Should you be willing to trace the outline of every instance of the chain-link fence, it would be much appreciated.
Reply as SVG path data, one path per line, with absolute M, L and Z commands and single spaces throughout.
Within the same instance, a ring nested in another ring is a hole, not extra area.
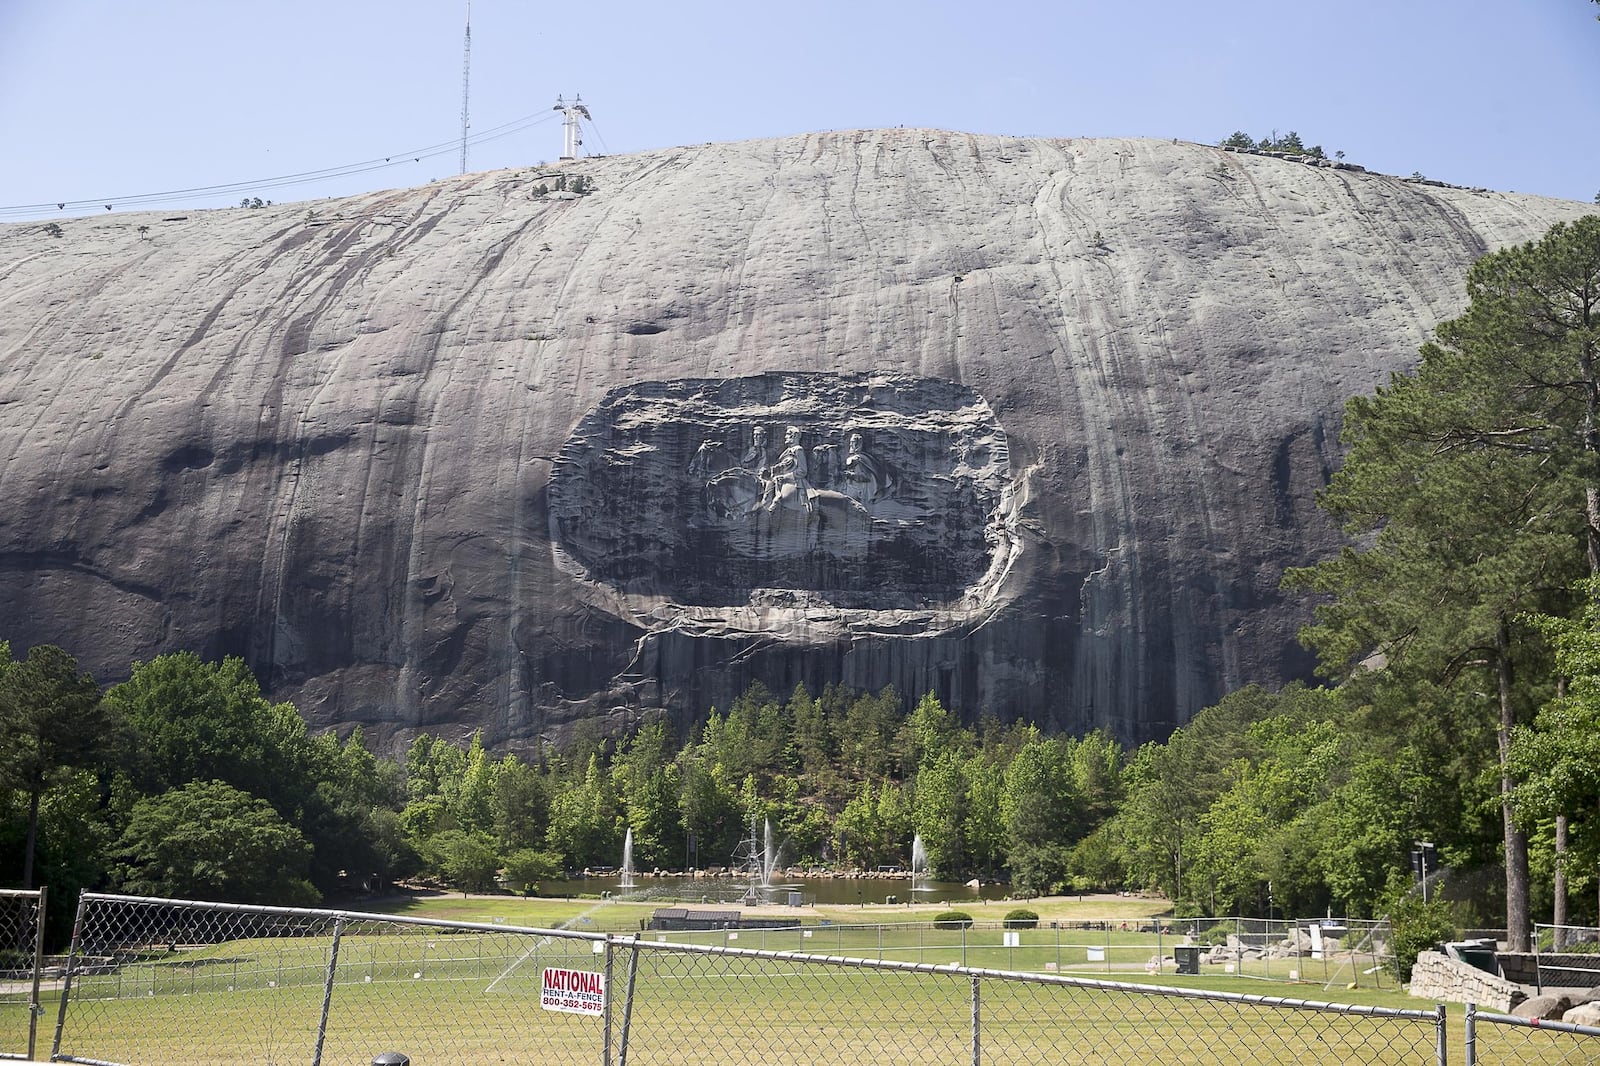
M 1124 983 L 1058 975 L 812 956 L 640 941 L 616 946 L 633 974 L 627 1037 L 628 1061 L 640 1066 L 698 1066 L 709 1058 L 747 1063 L 885 1062 L 1000 1064 L 1069 1061 L 1103 1064 L 1297 1063 L 1412 1064 L 1444 1061 L 1443 1010 L 1413 1011 L 1328 1005 L 1296 1000 Z
M 43 962 L 43 938 L 45 911 L 45 889 L 31 890 L 0 889 L 0 1059 L 25 1059 L 33 1057 L 36 1047 Z
M 734 929 L 646 931 L 646 939 L 691 944 L 819 953 L 856 958 L 1052 973 L 1107 975 L 1147 974 L 1193 976 L 1235 975 L 1266 980 L 1323 984 L 1324 988 L 1396 987 L 1387 923 L 1370 921 L 1218 919 L 1155 920 L 1141 917 L 1085 921 L 992 921 L 798 925 L 780 929 Z
M 416 1066 L 531 1061 L 627 1066 L 843 1062 L 1033 1063 L 1064 1058 L 1107 1065 L 1155 1062 L 1444 1064 L 1443 1009 L 1407 1011 L 1123 983 L 1055 973 L 1015 973 L 974 965 L 842 957 L 816 943 L 824 930 L 763 930 L 807 950 L 756 950 L 722 944 L 663 942 L 650 932 L 627 937 L 339 912 L 262 908 L 86 894 L 80 903 L 67 981 L 57 1004 L 53 1059 L 97 1063 L 363 1063 L 388 1050 L 403 1051 Z
M 1266 980 L 1319 983 L 1326 989 L 1337 987 L 1397 987 L 1388 922 L 1346 919 L 1274 920 L 1243 918 L 1181 920 L 1168 923 L 1171 930 L 1183 936 L 1183 943 L 1201 945 L 1200 961 L 1203 973 L 1209 970 Z
M 495 1063 L 533 1058 L 592 1062 L 606 1032 L 602 1017 L 539 1010 L 544 970 L 593 971 L 606 961 L 606 937 L 598 935 L 286 908 L 263 908 L 86 894 L 81 898 L 65 988 L 59 1004 L 52 1057 L 64 1061 L 167 1064 L 370 1063 L 375 1054 L 392 1048 L 407 1050 L 417 1063 Z
M 1469 1003 L 1465 1013 L 1465 1066 L 1589 1066 L 1600 1061 L 1600 1027 L 1587 1026 L 1480 1011 Z
M 1549 987 L 1575 987 L 1588 988 L 1600 986 L 1600 928 L 1592 926 L 1559 925 L 1536 923 L 1534 927 L 1535 985 L 1542 990 Z

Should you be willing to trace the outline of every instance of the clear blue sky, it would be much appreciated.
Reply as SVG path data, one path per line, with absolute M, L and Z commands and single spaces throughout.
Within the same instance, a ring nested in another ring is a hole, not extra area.
M 1589 201 L 1600 191 L 1600 11 L 1586 0 L 1214 0 L 1031 0 L 765 3 L 477 0 L 472 4 L 471 105 L 471 171 L 525 165 L 560 155 L 556 94 L 581 93 L 596 119 L 584 151 L 612 153 L 830 129 L 907 125 L 1018 135 L 1171 137 L 1213 143 L 1237 128 L 1256 136 L 1288 130 L 1375 170 Z M 404 163 L 295 186 L 174 195 L 159 207 L 232 206 L 246 193 L 282 202 L 421 183 L 458 172 L 465 0 L 0 0 L 0 221 L 54 216 L 59 200 L 121 204 L 136 195 L 255 181 L 391 158 Z M 45 202 L 47 211 L 9 210 Z M 439 154 L 411 162 L 427 146 Z

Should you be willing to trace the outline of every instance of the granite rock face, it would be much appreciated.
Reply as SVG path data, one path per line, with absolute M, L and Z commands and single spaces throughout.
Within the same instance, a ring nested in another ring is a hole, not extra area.
M 782 693 L 798 682 L 937 692 L 954 706 L 1079 732 L 1099 725 L 1133 741 L 1159 736 L 1236 685 L 1308 676 L 1311 663 L 1293 639 L 1305 610 L 1276 591 L 1282 569 L 1329 553 L 1339 540 L 1313 499 L 1336 463 L 1340 405 L 1410 365 L 1429 328 L 1463 308 L 1463 272 L 1479 254 L 1586 213 L 1582 204 L 1445 187 L 1159 140 L 1047 141 L 893 129 L 691 147 L 447 179 L 422 188 L 265 209 L 97 217 L 0 228 L 0 638 L 63 644 L 103 680 L 168 649 L 245 655 L 276 698 L 293 699 L 316 725 L 360 723 L 383 738 L 484 728 L 492 741 L 515 746 L 597 716 L 616 726 L 659 708 L 686 718 L 760 680 Z

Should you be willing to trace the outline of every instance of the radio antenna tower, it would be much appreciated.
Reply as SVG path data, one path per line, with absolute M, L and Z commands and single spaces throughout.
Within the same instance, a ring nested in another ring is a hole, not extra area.
M 581 94 L 577 94 L 570 104 L 565 102 L 560 95 L 552 110 L 562 111 L 564 116 L 563 129 L 564 138 L 562 160 L 576 159 L 578 149 L 583 143 L 580 137 L 579 117 L 592 122 L 592 117 L 586 106 L 581 101 Z
M 470 56 L 471 41 L 470 20 L 470 0 L 466 6 L 466 19 L 463 54 L 463 70 L 461 122 L 460 173 L 464 175 L 467 171 L 469 116 Z

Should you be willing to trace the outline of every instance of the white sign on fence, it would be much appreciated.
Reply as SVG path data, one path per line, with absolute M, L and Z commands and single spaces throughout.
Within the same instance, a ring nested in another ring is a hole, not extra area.
M 1020 932 L 1007 931 L 1003 933 L 1003 946 L 1008 947 L 1016 947 L 1020 946 Z
M 1092 947 L 1087 947 L 1087 961 L 1092 962 L 1105 961 L 1105 949 L 1102 947 Z
M 543 1010 L 603 1016 L 605 1003 L 605 977 L 603 973 L 553 968 L 543 970 L 543 980 L 540 1004 Z

